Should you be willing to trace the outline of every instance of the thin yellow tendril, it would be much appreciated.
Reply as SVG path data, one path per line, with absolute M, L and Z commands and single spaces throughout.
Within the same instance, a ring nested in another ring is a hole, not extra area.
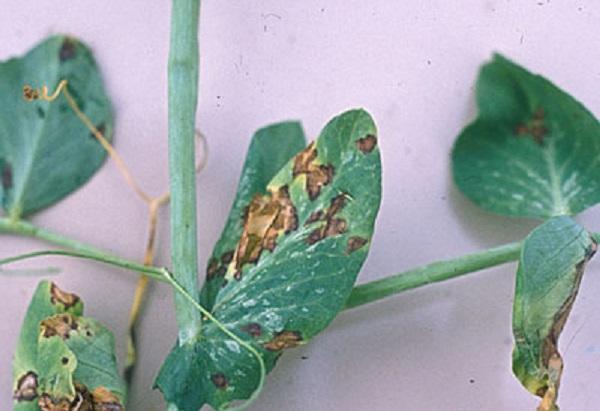
M 49 95 L 47 86 L 43 86 L 40 90 L 34 89 L 28 85 L 24 86 L 23 90 L 24 98 L 29 101 L 36 100 L 42 100 L 50 102 L 55 101 L 62 93 L 69 105 L 80 121 L 86 126 L 107 152 L 116 165 L 118 169 L 129 186 L 148 204 L 152 199 L 138 184 L 123 160 L 115 149 L 100 131 L 96 127 L 87 115 L 81 111 L 77 103 L 68 90 L 68 80 L 61 80 L 53 93 Z

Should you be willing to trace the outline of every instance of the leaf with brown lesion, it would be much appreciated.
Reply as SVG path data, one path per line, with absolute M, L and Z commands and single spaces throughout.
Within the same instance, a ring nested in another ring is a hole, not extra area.
M 345 303 L 366 257 L 381 196 L 381 169 L 379 148 L 369 136 L 378 135 L 372 119 L 364 110 L 351 110 L 331 120 L 314 143 L 306 150 L 296 152 L 259 188 L 246 197 L 248 183 L 257 173 L 243 175 L 238 192 L 245 194 L 234 202 L 233 230 L 224 234 L 227 241 L 220 241 L 212 254 L 209 269 L 212 280 L 205 283 L 202 294 L 203 301 L 213 316 L 257 351 L 264 361 L 265 371 L 269 372 L 285 350 L 306 343 L 328 326 Z M 237 400 L 251 398 L 262 377 L 262 370 L 258 362 L 238 342 L 233 340 L 216 325 L 208 320 L 194 343 L 175 346 L 158 375 L 156 386 L 163 392 L 166 401 L 184 409 L 197 410 L 207 403 L 215 409 L 225 409 Z M 223 279 L 218 277 L 224 251 L 236 249 Z M 259 152 L 268 154 L 263 163 L 274 165 L 276 158 L 268 147 Z
M 556 217 L 549 220 L 530 234 L 525 241 L 518 270 L 513 313 L 513 331 L 515 338 L 515 347 L 513 353 L 513 372 L 530 392 L 542 398 L 538 411 L 558 411 L 556 403 L 563 369 L 563 360 L 558 350 L 558 340 L 570 313 L 579 289 L 585 266 L 596 250 L 597 246 L 591 235 L 569 217 Z
M 118 372 L 114 352 L 114 340 L 109 330 L 93 319 L 83 316 L 83 303 L 76 295 L 62 290 L 52 282 L 42 281 L 38 286 L 32 298 L 23 326 L 14 363 L 13 397 L 15 402 L 15 409 L 30 409 L 25 407 L 34 407 L 43 411 L 120 411 L 124 409 L 122 405 L 125 397 L 125 386 Z

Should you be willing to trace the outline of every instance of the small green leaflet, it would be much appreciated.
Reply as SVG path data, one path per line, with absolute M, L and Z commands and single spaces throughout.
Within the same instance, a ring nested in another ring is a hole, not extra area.
M 125 387 L 118 373 L 114 350 L 114 341 L 111 332 L 96 321 L 83 316 L 83 305 L 78 296 L 60 290 L 55 284 L 43 280 L 37 287 L 27 312 L 21 331 L 13 366 L 13 387 L 14 411 L 32 411 L 62 409 L 108 409 L 112 411 L 124 410 Z
M 452 154 L 454 179 L 460 190 L 470 199 L 483 208 L 500 214 L 525 217 L 544 218 L 559 215 L 574 215 L 600 202 L 600 181 L 597 177 L 600 173 L 600 125 L 597 120 L 583 105 L 542 77 L 530 73 L 502 56 L 496 55 L 493 60 L 482 68 L 477 84 L 478 118 L 464 129 L 456 141 Z
M 104 90 L 97 66 L 89 49 L 79 41 L 71 37 L 53 36 L 38 45 L 21 58 L 11 59 L 0 64 L 0 171 L 1 175 L 0 196 L 4 210 L 14 218 L 25 216 L 42 209 L 60 200 L 86 182 L 102 164 L 105 157 L 105 151 L 86 127 L 76 116 L 62 95 L 54 103 L 40 100 L 29 102 L 23 98 L 23 86 L 28 85 L 34 88 L 49 87 L 51 93 L 61 80 L 68 80 L 68 89 L 82 110 L 108 139 L 112 137 L 113 123 L 111 106 Z
M 576 297 L 582 277 L 585 265 L 596 251 L 596 244 L 588 232 L 569 217 L 564 216 L 551 218 L 531 233 L 525 240 L 517 274 L 513 314 L 513 331 L 515 338 L 515 347 L 513 353 L 513 372 L 530 392 L 543 398 L 538 411 L 557 411 L 556 401 L 563 367 L 563 362 L 558 349 L 558 340 Z
M 381 198 L 381 166 L 375 126 L 369 114 L 362 110 L 353 110 L 344 113 L 329 122 L 318 139 L 285 164 L 264 189 L 251 189 L 259 195 L 248 196 L 244 207 L 234 206 L 234 214 L 243 209 L 243 220 L 226 228 L 235 230 L 236 241 L 226 245 L 233 250 L 224 270 L 209 269 L 202 300 L 208 305 L 212 313 L 226 328 L 258 349 L 269 371 L 284 350 L 306 343 L 328 325 L 342 308 L 351 291 L 357 275 L 367 255 Z M 156 385 L 163 393 L 167 402 L 176 404 L 181 411 L 197 411 L 204 403 L 221 410 L 236 400 L 248 399 L 257 387 L 260 374 L 256 358 L 212 323 L 206 321 L 196 343 L 175 347 L 167 359 L 157 378 Z M 264 181 L 247 182 L 242 178 L 241 193 L 248 187 L 259 187 Z M 211 281 L 219 284 L 218 290 L 207 293 L 206 288 L 211 286 Z M 218 259 L 227 248 L 213 253 Z M 288 158 L 296 148 L 285 151 Z
M 243 230 L 243 219 L 244 209 L 256 194 L 267 194 L 267 184 L 275 175 L 290 159 L 304 148 L 306 144 L 305 135 L 299 122 L 281 122 L 259 129 L 253 136 L 242 171 L 234 201 L 221 236 L 215 246 L 207 268 L 207 276 L 216 277 L 214 281 L 208 281 L 202 289 L 201 298 L 201 303 L 206 309 L 211 309 L 215 299 L 222 286 L 223 281 L 219 280 L 233 257 L 235 249 Z

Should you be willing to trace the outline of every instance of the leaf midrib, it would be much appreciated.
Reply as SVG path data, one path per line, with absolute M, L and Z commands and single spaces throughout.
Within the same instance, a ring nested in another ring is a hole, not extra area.
M 550 139 L 546 150 L 542 150 L 547 166 L 550 183 L 552 198 L 554 205 L 553 216 L 567 215 L 571 214 L 568 204 L 563 195 L 561 187 L 561 177 L 559 174 L 559 169 L 556 163 L 554 141 Z

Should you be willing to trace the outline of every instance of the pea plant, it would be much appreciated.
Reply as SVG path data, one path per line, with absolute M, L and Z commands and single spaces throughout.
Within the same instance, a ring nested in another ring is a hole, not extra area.
M 594 256 L 599 235 L 588 231 L 572 218 L 600 201 L 600 124 L 580 103 L 545 79 L 498 55 L 482 67 L 476 86 L 479 116 L 460 133 L 451 153 L 454 181 L 465 196 L 486 210 L 503 215 L 540 219 L 541 223 L 522 241 L 431 264 L 358 286 L 354 283 L 368 252 L 381 199 L 381 165 L 378 134 L 371 115 L 359 108 L 335 116 L 308 146 L 299 122 L 282 122 L 259 129 L 252 138 L 229 217 L 208 261 L 202 289 L 198 282 L 196 202 L 196 173 L 204 164 L 197 164 L 195 120 L 198 84 L 198 0 L 173 2 L 169 75 L 169 151 L 170 191 L 155 198 L 144 192 L 113 146 L 113 111 L 91 51 L 79 39 L 58 35 L 44 40 L 23 56 L 0 63 L 0 196 L 4 213 L 0 220 L 0 233 L 38 238 L 58 248 L 1 259 L 1 266 L 42 255 L 58 255 L 87 259 L 124 268 L 141 275 L 130 315 L 127 363 L 122 375 L 115 359 L 113 335 L 104 325 L 84 315 L 82 299 L 47 280 L 40 281 L 27 310 L 14 356 L 13 377 L 14 409 L 19 411 L 94 410 L 124 410 L 136 360 L 135 329 L 148 280 L 161 281 L 172 286 L 179 330 L 172 350 L 158 372 L 154 387 L 162 392 L 169 410 L 196 411 L 205 405 L 218 409 L 246 408 L 259 394 L 269 373 L 285 350 L 305 344 L 326 328 L 340 311 L 357 307 L 414 288 L 517 260 L 513 318 L 514 347 L 512 359 L 513 372 L 527 390 L 541 399 L 538 411 L 558 410 L 557 401 L 563 365 L 557 342 L 576 298 L 586 263 Z M 148 205 L 149 234 L 143 263 L 127 260 L 28 222 L 28 216 L 53 205 L 82 186 L 101 167 L 108 156 L 141 200 Z M 171 267 L 154 265 L 157 210 L 169 203 L 171 211 Z

